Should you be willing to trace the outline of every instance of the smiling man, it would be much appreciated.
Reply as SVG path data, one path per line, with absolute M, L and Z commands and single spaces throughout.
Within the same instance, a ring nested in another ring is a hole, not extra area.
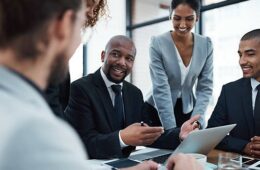
M 198 119 L 198 116 L 192 118 L 184 125 L 181 131 L 178 129 L 172 129 L 164 132 L 163 127 L 151 127 L 146 124 L 141 125 L 140 121 L 149 122 L 144 119 L 143 105 L 144 103 L 140 89 L 124 80 L 127 75 L 132 71 L 136 53 L 136 49 L 132 40 L 125 36 L 119 35 L 111 38 L 107 44 L 105 49 L 101 54 L 101 59 L 103 63 L 102 67 L 95 72 L 72 83 L 71 88 L 71 92 L 68 106 L 65 111 L 65 117 L 69 122 L 77 131 L 81 137 L 89 154 L 90 158 L 101 159 L 107 158 L 124 157 L 129 155 L 136 146 L 153 144 L 154 147 L 174 149 L 179 143 L 179 131 L 181 137 L 187 135 L 193 128 L 191 123 Z
M 226 136 L 223 140 L 218 146 L 218 148 L 234 152 L 237 152 L 251 156 L 260 157 L 260 92 L 259 94 L 260 86 L 260 29 L 256 29 L 251 31 L 247 33 L 242 37 L 240 42 L 238 51 L 239 57 L 239 63 L 241 67 L 243 74 L 243 78 L 233 82 L 227 84 L 223 86 L 221 93 L 216 106 L 208 123 L 208 127 L 212 127 L 235 123 L 238 125 L 232 130 L 230 134 Z

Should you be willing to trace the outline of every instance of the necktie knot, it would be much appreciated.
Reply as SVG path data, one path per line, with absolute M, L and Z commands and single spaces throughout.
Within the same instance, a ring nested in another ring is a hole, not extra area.
M 121 92 L 121 85 L 112 85 L 111 87 L 115 94 L 120 94 Z

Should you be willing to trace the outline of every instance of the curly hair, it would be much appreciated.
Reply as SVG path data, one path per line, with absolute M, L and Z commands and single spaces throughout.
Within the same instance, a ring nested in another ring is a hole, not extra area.
M 93 13 L 94 11 L 94 17 L 91 17 L 87 15 L 87 12 L 86 14 L 86 18 L 87 18 L 84 24 L 84 28 L 90 27 L 94 27 L 99 19 L 101 17 L 105 15 L 106 15 L 107 5 L 107 0 L 100 0 L 99 4 L 97 6 L 94 10 Z M 87 3 L 88 0 L 86 0 Z

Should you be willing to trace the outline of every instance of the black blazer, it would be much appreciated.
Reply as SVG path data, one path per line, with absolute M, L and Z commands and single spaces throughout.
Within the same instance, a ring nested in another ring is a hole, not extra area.
M 70 88 L 70 75 L 68 72 L 67 76 L 63 82 L 59 84 L 53 84 L 51 83 L 47 88 L 45 92 L 45 97 L 50 107 L 55 115 L 61 118 L 63 118 L 65 108 L 67 107 L 69 98 Z
M 114 119 L 114 110 L 110 96 L 105 84 L 101 76 L 100 69 L 93 74 L 91 74 L 76 81 L 71 84 L 71 90 L 69 102 L 68 106 L 65 111 L 65 116 L 66 118 L 78 132 L 82 139 L 87 149 L 90 158 L 103 158 L 128 156 L 135 147 L 127 147 L 122 151 L 120 147 L 119 136 L 119 129 L 116 129 Z M 125 127 L 133 123 L 142 121 L 141 114 L 143 103 L 143 97 L 141 91 L 136 87 L 128 82 L 124 81 L 122 91 L 124 103 L 125 113 Z
M 223 86 L 222 90 L 220 95 L 216 106 L 208 122 L 208 127 L 212 127 L 230 124 L 236 123 L 237 125 L 230 133 L 230 135 L 227 135 L 217 147 L 217 148 L 225 150 L 230 151 L 241 153 L 243 150 L 246 144 L 250 142 L 250 138 L 254 136 L 254 122 L 253 118 L 252 97 L 252 90 L 251 86 L 250 79 L 246 78 L 242 78 L 234 82 L 229 83 Z
M 71 84 L 71 92 L 68 106 L 65 111 L 65 117 L 76 130 L 79 134 L 86 148 L 90 158 L 100 159 L 104 159 L 120 157 L 126 157 L 130 155 L 131 151 L 136 148 L 132 146 L 128 146 L 122 150 L 120 146 L 119 136 L 119 129 L 115 128 L 114 116 L 114 110 L 110 96 L 104 81 L 101 76 L 100 69 L 93 74 L 91 74 L 76 81 Z M 125 112 L 125 127 L 137 122 L 144 121 L 150 125 L 159 125 L 158 114 L 154 108 L 148 104 L 144 104 L 142 93 L 138 88 L 124 80 L 122 90 Z M 179 143 L 178 137 L 179 133 L 179 128 L 168 130 L 150 146 L 154 147 L 168 149 L 175 149 Z

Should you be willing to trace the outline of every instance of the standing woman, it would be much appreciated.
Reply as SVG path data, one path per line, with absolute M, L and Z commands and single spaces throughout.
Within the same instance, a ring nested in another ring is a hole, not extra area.
M 176 127 L 181 127 L 182 124 L 192 116 L 198 114 L 202 115 L 199 122 L 195 122 L 202 126 L 205 126 L 204 114 L 212 94 L 213 78 L 213 48 L 210 38 L 193 33 L 191 31 L 198 20 L 200 11 L 200 0 L 172 0 L 171 5 L 170 16 L 173 26 L 173 30 L 152 38 L 150 46 L 150 72 L 153 86 L 152 95 L 147 102 L 157 108 L 158 113 L 162 124 L 165 129 L 170 129 Z M 193 91 L 194 87 L 195 94 Z

